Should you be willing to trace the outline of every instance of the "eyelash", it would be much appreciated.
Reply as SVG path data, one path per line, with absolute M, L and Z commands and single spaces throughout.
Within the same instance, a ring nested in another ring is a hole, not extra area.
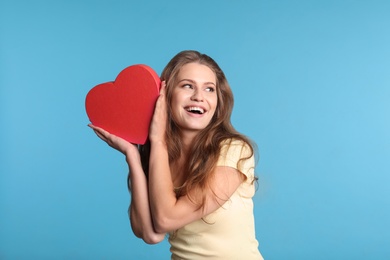
M 207 92 L 213 92 L 216 90 L 212 87 L 208 87 L 205 89 L 209 91 Z
M 215 92 L 215 88 L 211 87 L 206 87 L 206 91 L 209 92 Z M 193 89 L 193 86 L 190 84 L 185 84 L 181 87 L 185 88 L 188 87 L 192 89 Z

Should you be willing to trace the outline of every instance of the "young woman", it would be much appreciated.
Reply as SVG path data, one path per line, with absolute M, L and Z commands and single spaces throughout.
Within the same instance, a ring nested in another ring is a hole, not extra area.
M 233 105 L 233 96 L 224 74 L 215 61 L 208 56 L 195 51 L 183 51 L 178 54 L 168 63 L 161 76 L 162 84 L 149 132 L 149 141 L 147 145 L 138 147 L 97 127 L 91 125 L 97 135 L 112 147 L 125 154 L 129 169 L 129 187 L 132 193 L 129 211 L 131 225 L 135 235 L 150 244 L 161 242 L 168 232 L 171 246 L 172 259 L 262 259 L 255 234 L 252 198 L 255 192 L 254 159 L 254 150 L 249 140 L 234 129 L 230 121 Z

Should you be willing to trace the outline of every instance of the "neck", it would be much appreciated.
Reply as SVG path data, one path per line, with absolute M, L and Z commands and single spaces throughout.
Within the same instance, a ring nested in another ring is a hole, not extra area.
M 183 149 L 182 152 L 183 155 L 187 156 L 193 143 L 193 141 L 198 133 L 199 132 L 191 131 L 182 131 L 181 134 L 181 138 L 183 146 L 182 149 Z

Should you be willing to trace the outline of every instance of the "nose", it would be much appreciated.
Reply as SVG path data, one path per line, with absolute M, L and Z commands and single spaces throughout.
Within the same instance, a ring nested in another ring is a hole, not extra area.
M 198 90 L 195 90 L 192 96 L 191 95 L 191 99 L 192 101 L 203 102 L 203 97 L 202 93 Z

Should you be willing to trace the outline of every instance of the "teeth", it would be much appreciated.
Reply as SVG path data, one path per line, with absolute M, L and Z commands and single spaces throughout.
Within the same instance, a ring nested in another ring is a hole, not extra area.
M 188 110 L 186 111 L 192 112 L 196 112 L 200 114 L 203 114 L 204 112 L 204 110 L 202 108 L 198 107 L 190 107 L 186 109 Z

